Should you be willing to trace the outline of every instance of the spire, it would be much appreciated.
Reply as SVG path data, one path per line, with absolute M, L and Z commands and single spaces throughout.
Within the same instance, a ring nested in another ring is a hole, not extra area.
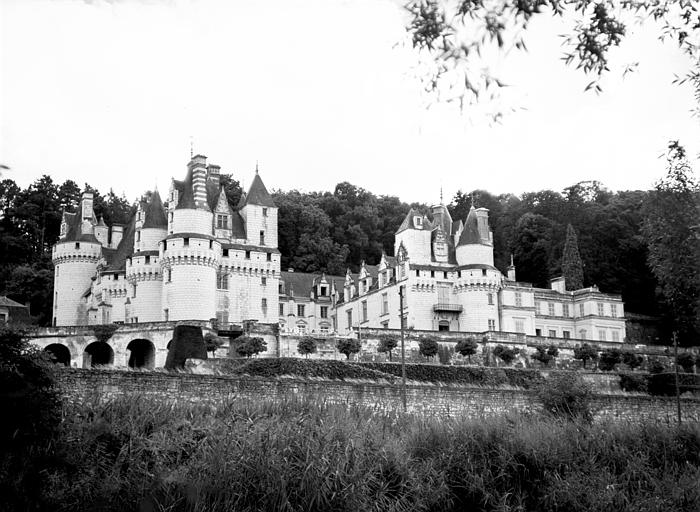
M 252 204 L 267 207 L 276 207 L 273 200 L 262 181 L 256 169 L 256 173 L 246 198 L 246 205 Z
M 458 245 L 477 244 L 481 243 L 481 238 L 479 233 L 477 216 L 475 206 L 472 204 L 459 239 Z
M 444 205 L 443 196 L 443 189 L 441 184 L 440 189 L 440 205 Z
M 159 228 L 163 229 L 167 228 L 167 219 L 165 211 L 159 192 L 156 189 L 151 195 L 150 199 L 145 209 L 145 218 L 143 228 Z
M 255 173 L 257 176 L 259 173 L 258 160 L 256 160 Z

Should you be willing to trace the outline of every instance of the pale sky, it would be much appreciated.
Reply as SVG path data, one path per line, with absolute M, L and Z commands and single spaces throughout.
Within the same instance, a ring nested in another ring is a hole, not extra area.
M 604 92 L 598 95 L 582 91 L 591 79 L 563 63 L 559 37 L 567 26 L 546 16 L 532 23 L 527 38 L 529 52 L 498 57 L 491 64 L 509 85 L 496 108 L 518 107 L 495 126 L 484 113 L 492 104 L 461 110 L 423 93 L 415 69 L 418 58 L 406 42 L 401 1 L 391 0 L 142 1 L 0 0 L 0 163 L 11 167 L 2 174 L 25 186 L 45 172 L 59 183 L 71 178 L 82 187 L 86 181 L 106 194 L 110 187 L 131 199 L 155 186 L 167 192 L 171 177 L 183 179 L 193 138 L 195 150 L 249 186 L 257 160 L 267 189 L 333 190 L 335 184 L 345 180 L 379 194 L 398 195 L 403 201 L 437 202 L 441 186 L 447 200 L 458 190 L 483 188 L 495 193 L 558 190 L 583 180 L 599 180 L 612 190 L 649 188 L 665 173 L 665 161 L 658 158 L 670 139 L 679 139 L 693 157 L 700 153 L 700 121 L 689 113 L 694 106 L 691 88 L 671 84 L 674 74 L 683 75 L 690 63 L 671 43 L 657 43 L 658 27 L 631 27 L 636 31 L 612 57 L 612 73 L 603 80 Z M 623 64 L 639 60 L 638 72 L 621 79 Z

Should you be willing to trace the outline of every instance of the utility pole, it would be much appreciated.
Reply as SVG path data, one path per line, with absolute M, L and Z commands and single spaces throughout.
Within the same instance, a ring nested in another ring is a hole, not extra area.
M 400 309 L 400 329 L 401 351 L 401 362 L 402 384 L 402 403 L 404 412 L 408 411 L 407 410 L 406 387 L 405 355 L 404 332 L 404 294 L 403 296 L 404 285 L 399 285 Z
M 678 424 L 680 425 L 682 420 L 681 415 L 680 388 L 679 390 L 678 360 L 678 348 L 677 331 L 673 331 L 674 357 L 674 363 L 675 385 L 677 408 L 677 416 Z

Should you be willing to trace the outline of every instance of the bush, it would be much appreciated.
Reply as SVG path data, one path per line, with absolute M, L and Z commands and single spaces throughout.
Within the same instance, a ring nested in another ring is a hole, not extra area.
M 455 347 L 455 351 L 461 355 L 468 358 L 469 363 L 471 363 L 471 355 L 475 355 L 478 349 L 478 345 L 474 338 L 470 337 L 468 338 L 460 340 Z
M 679 354 L 677 358 L 677 364 L 682 368 L 684 372 L 688 373 L 692 373 L 696 362 L 695 356 L 691 353 L 685 352 L 686 353 Z
M 637 392 L 648 393 L 648 383 L 649 377 L 646 375 L 635 373 L 620 373 L 620 388 L 627 392 Z
M 345 355 L 347 360 L 349 360 L 352 354 L 359 353 L 361 348 L 361 344 L 359 340 L 352 338 L 342 338 L 337 341 L 337 348 L 339 352 Z
M 503 363 L 510 364 L 515 359 L 518 353 L 518 350 L 514 348 L 503 346 L 505 345 L 496 345 L 493 351 L 494 356 L 499 358 L 505 362 Z
M 590 345 L 586 343 L 582 345 L 574 348 L 574 358 L 582 361 L 585 370 L 588 359 L 594 361 L 598 359 L 598 353 L 596 349 Z
M 215 354 L 216 350 L 220 348 L 225 342 L 218 336 L 211 333 L 207 333 L 204 338 L 206 348 L 207 352 L 212 352 L 212 354 Z
M 622 359 L 621 352 L 617 349 L 607 349 L 601 353 L 599 363 L 599 369 L 603 371 L 610 371 L 614 370 L 616 365 L 620 363 Z
M 546 349 L 540 346 L 536 347 L 536 353 L 531 355 L 532 358 L 542 363 L 546 366 L 548 366 L 549 362 L 558 356 L 559 352 L 557 346 L 551 345 Z
M 423 337 L 419 339 L 419 350 L 420 354 L 421 354 L 429 359 L 436 355 L 438 351 L 438 344 L 436 340 L 430 337 Z
M 675 379 L 675 372 L 667 372 L 649 375 L 648 388 L 650 394 L 660 396 L 672 396 L 676 394 Z M 687 392 L 700 393 L 700 374 L 686 373 L 679 373 L 678 377 L 679 385 L 679 390 L 681 394 Z
M 392 351 L 397 347 L 398 343 L 396 336 L 387 334 L 380 334 L 379 337 L 379 342 L 377 350 L 382 353 L 389 352 L 389 361 L 393 360 L 392 359 Z
M 180 369 L 184 369 L 185 363 L 188 358 L 207 359 L 207 354 L 206 345 L 202 333 L 201 327 L 188 325 L 177 325 L 174 330 L 173 336 L 167 356 L 165 366 L 167 370 Z
M 643 356 L 634 353 L 629 351 L 623 351 L 622 354 L 622 362 L 626 365 L 633 370 L 641 366 L 644 360 Z
M 649 373 L 654 374 L 664 373 L 667 369 L 666 365 L 658 359 L 650 359 L 648 363 L 648 369 Z
M 552 375 L 541 384 L 537 391 L 537 395 L 543 406 L 545 411 L 556 417 L 590 422 L 593 416 L 591 405 L 592 389 L 576 375 L 572 373 L 559 373 Z
M 269 378 L 274 378 L 283 375 L 290 375 L 303 378 L 314 377 L 334 380 L 357 379 L 387 380 L 393 381 L 394 377 L 388 374 L 366 366 L 342 361 L 324 360 L 312 360 L 292 358 L 277 358 L 275 359 L 257 359 L 249 360 L 245 364 L 228 368 L 227 373 L 233 375 L 248 375 Z
M 237 345 L 235 350 L 240 356 L 248 358 L 252 356 L 267 350 L 267 345 L 263 338 L 259 337 L 253 337 L 246 335 L 236 338 Z
M 298 343 L 297 347 L 297 351 L 302 355 L 304 355 L 307 359 L 309 354 L 315 353 L 317 349 L 316 343 L 314 339 L 310 337 L 303 337 Z

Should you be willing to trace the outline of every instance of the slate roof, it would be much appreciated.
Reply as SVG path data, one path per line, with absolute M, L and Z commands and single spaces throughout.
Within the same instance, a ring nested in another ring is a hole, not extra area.
M 282 271 L 280 280 L 284 282 L 284 295 L 290 296 L 293 290 L 295 297 L 309 297 L 315 292 L 314 288 L 322 278 L 322 273 L 314 273 L 296 272 Z M 342 290 L 344 285 L 345 277 L 341 276 L 326 275 L 326 280 L 331 288 L 334 282 L 336 290 Z
M 160 195 L 157 190 L 152 193 L 149 201 L 145 208 L 145 218 L 143 228 L 156 228 L 167 229 L 167 219 L 166 214 Z
M 78 207 L 77 211 L 73 214 L 69 213 L 64 213 L 68 226 L 66 236 L 59 241 L 64 242 L 78 242 L 82 241 L 87 242 L 100 243 L 92 233 L 88 234 L 83 234 L 81 229 L 82 219 L 82 201 Z
M 22 308 L 27 309 L 27 306 L 26 306 L 11 299 L 5 296 L 0 296 L 0 306 L 5 307 L 18 308 Z
M 477 216 L 475 208 L 472 206 L 467 217 L 463 230 L 459 239 L 458 245 L 477 244 L 481 244 L 481 239 L 479 233 Z
M 178 204 L 176 205 L 176 209 L 196 209 L 194 198 L 192 182 L 192 170 L 193 169 L 189 168 L 185 179 L 182 183 L 182 189 L 178 188 Z
M 426 230 L 430 230 L 434 227 L 427 217 L 421 212 L 411 208 L 405 217 L 402 223 L 399 227 L 396 232 L 397 234 L 407 229 Z M 423 218 L 422 227 L 415 227 L 413 219 L 416 216 Z
M 133 254 L 134 244 L 134 238 L 136 217 L 135 214 L 124 228 L 122 239 L 116 249 L 102 248 L 102 257 L 106 260 L 107 264 L 106 272 L 125 271 L 126 265 L 126 259 Z
M 277 207 L 262 181 L 257 171 L 252 183 L 246 198 L 246 204 L 258 205 L 268 207 Z

